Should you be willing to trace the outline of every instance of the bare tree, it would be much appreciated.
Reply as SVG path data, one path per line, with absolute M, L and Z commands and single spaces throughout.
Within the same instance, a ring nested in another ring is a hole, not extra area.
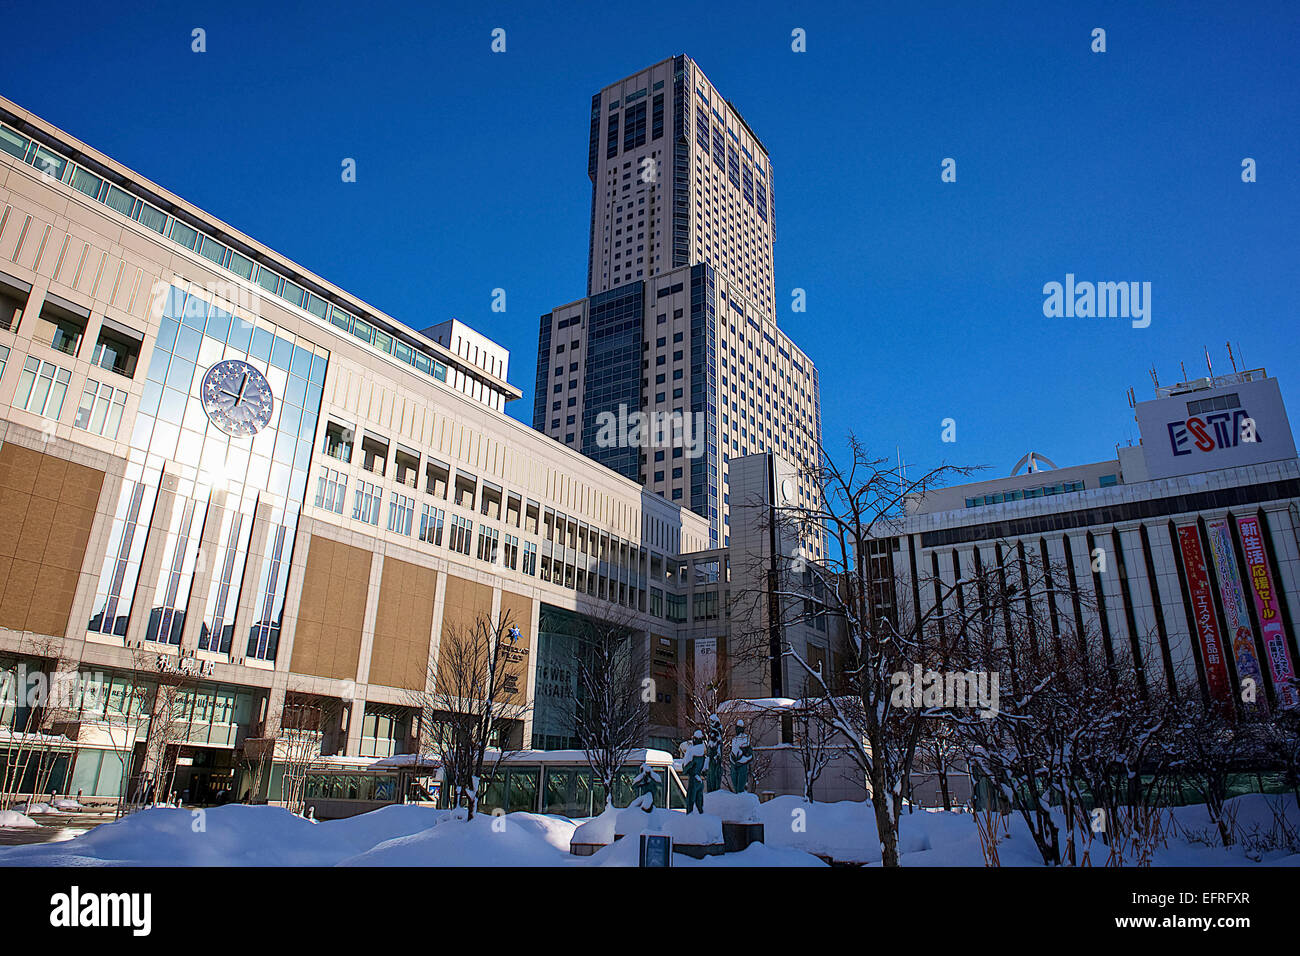
M 649 706 L 652 696 L 647 696 L 648 656 L 643 637 L 625 620 L 587 618 L 580 629 L 576 643 L 577 698 L 574 715 L 574 731 L 595 777 L 604 787 L 607 808 L 612 808 L 616 776 L 627 762 L 632 751 L 644 746 L 649 726 Z
M 57 752 L 67 752 L 71 741 L 45 732 L 50 705 L 51 673 L 58 656 L 53 641 L 25 635 L 18 653 L 6 662 L 0 662 L 0 751 L 5 756 L 0 771 L 0 810 L 10 809 L 24 790 L 23 782 L 32 779 L 31 796 L 43 791 Z
M 798 753 L 804 780 L 803 794 L 804 800 L 810 803 L 814 801 L 814 787 L 818 779 L 834 758 L 839 748 L 836 744 L 837 734 L 824 712 L 826 708 L 821 701 L 804 699 L 790 713 L 792 720 L 793 742 Z
M 286 809 L 301 816 L 306 810 L 306 781 L 310 768 L 318 763 L 323 754 L 327 735 L 339 724 L 342 714 L 342 702 L 337 699 L 290 691 L 286 696 L 276 743 L 276 754 L 281 759 L 283 768 L 281 798 Z
M 1249 721 L 1235 717 L 1228 706 L 1194 699 L 1183 705 L 1176 717 L 1174 733 L 1180 758 L 1177 768 L 1181 776 L 1200 797 L 1224 847 L 1232 846 L 1235 841 L 1235 825 L 1226 807 L 1232 776 L 1259 763 L 1263 756 L 1258 726 Z
M 842 463 L 818 445 L 815 460 L 804 465 L 801 478 L 813 488 L 812 506 L 774 506 L 770 525 L 783 553 L 772 556 L 774 568 L 753 568 L 750 578 L 759 582 L 755 593 L 740 596 L 740 604 L 759 609 L 762 626 L 748 632 L 746 651 L 751 660 L 772 659 L 774 644 L 779 644 L 780 655 L 807 677 L 807 695 L 818 698 L 829 727 L 844 738 L 844 750 L 867 779 L 885 866 L 898 865 L 898 822 L 925 709 L 894 706 L 895 675 L 911 671 L 915 663 L 928 668 L 945 659 L 967 622 L 950 618 L 943 594 L 919 616 L 907 611 L 893 575 L 882 574 L 874 557 L 905 513 L 909 501 L 972 469 L 943 465 L 911 479 L 883 458 L 874 458 L 852 434 Z M 796 624 L 812 624 L 827 615 L 844 635 L 848 658 L 841 674 L 826 674 L 790 641 L 776 636 Z M 825 560 L 807 560 L 801 542 L 829 537 Z
M 497 746 L 497 767 L 511 748 L 511 737 L 528 713 L 523 658 L 518 649 L 519 632 L 506 611 L 495 620 L 481 613 L 471 626 L 450 629 L 442 641 L 436 661 L 430 661 L 429 690 L 412 694 L 413 703 L 421 710 L 422 744 L 438 756 L 452 805 L 465 807 L 469 819 L 478 811 L 488 749 Z

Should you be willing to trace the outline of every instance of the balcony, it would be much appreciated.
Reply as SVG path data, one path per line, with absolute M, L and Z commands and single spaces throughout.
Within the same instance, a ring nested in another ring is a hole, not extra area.
M 92 363 L 99 367 L 128 378 L 133 378 L 141 348 L 141 341 L 107 326 L 103 326 L 100 331 L 92 356 Z
M 32 331 L 33 341 L 72 356 L 77 355 L 85 331 L 88 314 L 82 315 L 57 303 L 47 299 Z
M 21 320 L 28 301 L 29 286 L 25 289 L 11 284 L 0 278 L 0 330 L 15 332 Z

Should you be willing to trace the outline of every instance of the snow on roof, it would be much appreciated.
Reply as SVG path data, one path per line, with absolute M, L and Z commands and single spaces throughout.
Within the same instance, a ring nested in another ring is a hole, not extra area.
M 369 765 L 371 769 L 422 769 L 435 770 L 441 768 L 441 762 L 438 758 L 429 756 L 409 754 L 400 754 L 375 761 Z
M 523 750 L 507 752 L 502 761 L 507 764 L 520 764 L 539 763 L 558 764 L 573 763 L 585 766 L 588 762 L 585 750 Z M 437 769 L 441 767 L 441 759 L 431 756 L 418 756 L 411 754 L 401 754 L 368 763 L 372 769 L 420 768 Z M 639 748 L 630 751 L 627 760 L 628 764 L 649 763 L 654 766 L 668 766 L 674 762 L 670 753 L 653 749 Z M 490 766 L 502 758 L 499 750 L 489 749 L 485 755 L 485 764 Z

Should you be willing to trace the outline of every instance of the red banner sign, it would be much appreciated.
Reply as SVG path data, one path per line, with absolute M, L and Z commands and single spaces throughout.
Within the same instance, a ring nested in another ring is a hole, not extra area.
M 1177 528 L 1184 566 L 1186 570 L 1194 621 L 1202 653 L 1210 696 L 1217 701 L 1230 702 L 1232 698 L 1226 664 L 1204 557 L 1196 525 L 1186 525 Z
M 1296 673 L 1287 638 L 1287 630 L 1278 600 L 1266 552 L 1261 524 L 1256 516 L 1244 516 L 1237 519 L 1248 578 L 1246 587 L 1252 595 L 1263 638 L 1266 659 L 1279 705 L 1286 707 L 1296 707 L 1300 700 L 1296 685 Z

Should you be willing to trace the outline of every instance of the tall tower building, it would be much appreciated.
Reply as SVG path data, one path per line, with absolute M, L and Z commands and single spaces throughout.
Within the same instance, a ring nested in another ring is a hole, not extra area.
M 775 215 L 772 162 L 757 135 L 690 58 L 680 54 L 610 85 L 592 97 L 588 161 L 592 190 L 587 296 L 541 316 L 533 427 L 709 519 L 712 547 L 729 545 L 729 460 L 768 451 L 798 465 L 812 461 L 821 431 L 818 375 L 813 362 L 776 325 L 773 261 Z M 812 505 L 813 488 L 799 486 L 798 502 Z M 809 557 L 821 557 L 821 541 L 808 542 Z

